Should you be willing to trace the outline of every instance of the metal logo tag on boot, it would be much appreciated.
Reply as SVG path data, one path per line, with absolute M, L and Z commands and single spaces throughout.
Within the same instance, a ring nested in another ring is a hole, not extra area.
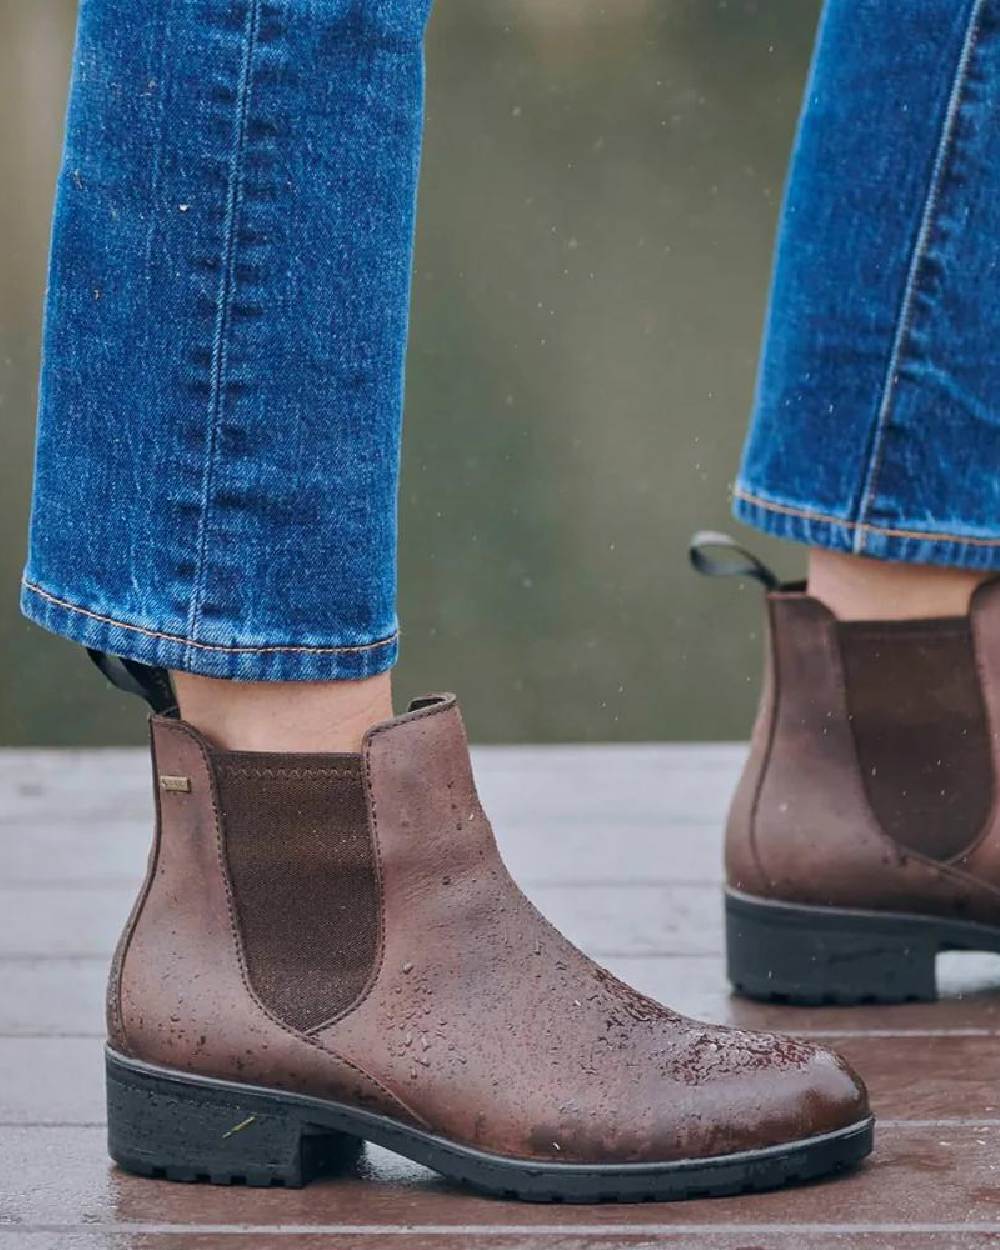
M 191 782 L 189 777 L 184 776 L 160 775 L 159 780 L 160 786 L 163 791 L 187 793 L 191 791 Z

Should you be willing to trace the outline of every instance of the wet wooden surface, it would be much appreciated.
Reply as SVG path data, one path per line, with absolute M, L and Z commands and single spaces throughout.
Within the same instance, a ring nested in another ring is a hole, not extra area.
M 493 748 L 476 753 L 480 787 L 510 865 L 533 898 L 582 946 L 641 989 L 691 1014 L 753 1027 L 773 1027 L 830 1039 L 868 1078 L 880 1124 L 875 1157 L 863 1169 L 836 1182 L 748 1197 L 634 1207 L 532 1206 L 476 1197 L 385 1151 L 372 1148 L 354 1174 L 293 1192 L 182 1186 L 130 1178 L 114 1170 L 104 1152 L 101 1060 L 104 969 L 144 864 L 151 804 L 146 760 L 132 752 L 0 753 L 0 1250 L 240 1250 L 399 1247 L 403 1250 L 578 1250 L 691 1246 L 698 1250 L 964 1248 L 1000 1246 L 1000 957 L 942 956 L 943 999 L 934 1004 L 848 1009 L 782 1009 L 732 999 L 723 980 L 719 877 L 722 817 L 742 755 L 740 747 Z

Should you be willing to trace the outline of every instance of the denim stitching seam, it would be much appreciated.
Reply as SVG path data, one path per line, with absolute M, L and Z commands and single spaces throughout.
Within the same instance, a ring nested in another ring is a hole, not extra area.
M 858 530 L 887 537 L 970 545 L 984 547 L 1000 546 L 1000 538 L 984 538 L 940 532 L 912 530 L 887 527 L 868 522 L 854 521 L 808 509 L 782 504 L 762 498 L 738 486 L 733 491 L 735 499 L 754 507 L 779 514 L 827 524 L 850 530 Z
M 939 203 L 945 165 L 953 144 L 961 99 L 978 37 L 984 0 L 972 0 L 967 27 L 948 102 L 917 237 L 915 242 L 897 319 L 897 326 L 883 385 L 883 392 L 869 448 L 868 469 L 862 484 L 853 549 L 856 554 L 863 554 L 867 529 L 866 519 L 873 507 L 884 456 L 886 433 L 898 381 L 898 372 L 906 340 L 911 328 L 919 274 L 927 255 L 934 218 Z
M 189 639 L 195 639 L 199 629 L 207 574 L 206 562 L 211 494 L 223 414 L 227 356 L 226 336 L 229 328 L 236 283 L 236 224 L 243 197 L 244 160 L 254 57 L 259 29 L 261 0 L 249 0 L 244 30 L 245 46 L 237 89 L 234 128 L 234 145 L 230 166 L 223 231 L 223 252 L 212 350 L 205 464 L 202 481 L 201 509 L 196 545 L 196 559 L 187 631 Z
M 56 607 L 91 620 L 162 641 L 181 644 L 192 650 L 255 655 L 279 653 L 342 654 L 362 653 L 386 647 L 398 642 L 398 630 L 386 637 L 369 643 L 328 646 L 301 644 L 269 644 L 254 646 L 215 644 L 196 641 L 187 637 L 124 622 L 108 615 L 98 613 L 53 595 L 24 578 L 22 584 L 25 590 Z

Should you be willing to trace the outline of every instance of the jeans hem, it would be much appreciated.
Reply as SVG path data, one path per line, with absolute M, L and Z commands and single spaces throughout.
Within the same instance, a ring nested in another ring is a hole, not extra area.
M 248 681 L 311 681 L 356 680 L 377 675 L 393 666 L 398 656 L 398 633 L 366 644 L 267 645 L 207 643 L 136 624 L 127 623 L 59 597 L 26 578 L 22 582 L 20 605 L 22 613 L 32 622 L 71 641 L 144 664 L 220 678 Z
M 841 519 L 795 503 L 782 503 L 762 498 L 743 485 L 734 491 L 732 513 L 737 520 L 776 537 L 847 554 L 853 554 L 893 562 L 936 565 L 981 570 L 1000 569 L 1000 537 L 965 536 L 947 532 L 914 529 Z

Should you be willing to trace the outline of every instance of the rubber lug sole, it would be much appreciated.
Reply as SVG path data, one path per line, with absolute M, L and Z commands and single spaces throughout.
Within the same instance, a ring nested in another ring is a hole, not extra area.
M 872 1151 L 874 1122 L 871 1117 L 835 1132 L 779 1146 L 705 1159 L 657 1164 L 577 1165 L 510 1159 L 467 1147 L 374 1113 L 307 1096 L 179 1073 L 132 1060 L 109 1050 L 106 1055 L 109 1154 L 127 1172 L 177 1181 L 296 1187 L 351 1165 L 367 1140 L 431 1168 L 451 1180 L 498 1197 L 531 1201 L 582 1203 L 655 1201 L 743 1193 L 811 1180 L 856 1165 Z
M 1000 952 L 1000 929 L 976 923 L 910 914 L 799 905 L 758 898 L 730 890 L 726 894 L 727 973 L 734 990 L 750 998 L 803 1005 L 896 1003 L 934 1000 L 937 996 L 935 962 L 938 952 L 955 949 Z

